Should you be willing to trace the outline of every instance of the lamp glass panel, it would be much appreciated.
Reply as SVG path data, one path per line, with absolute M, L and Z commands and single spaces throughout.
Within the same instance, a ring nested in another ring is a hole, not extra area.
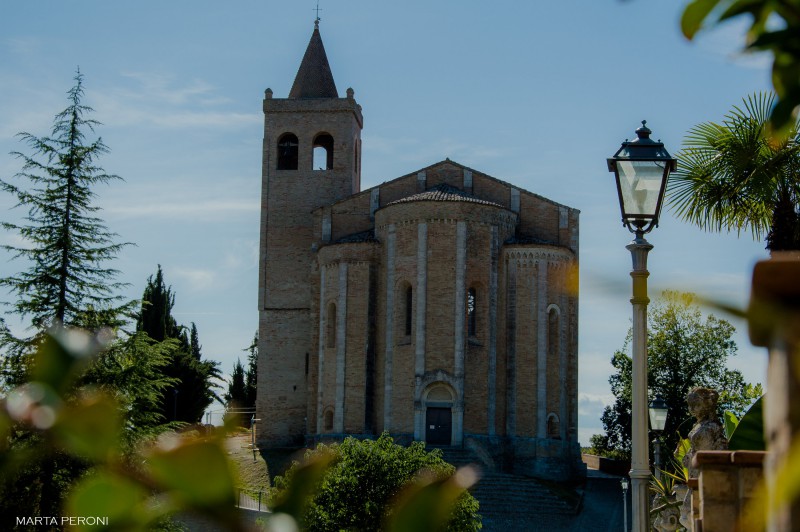
M 642 216 L 652 217 L 657 214 L 658 200 L 664 173 L 665 166 L 663 162 L 652 161 L 618 160 L 617 164 L 619 184 L 623 202 L 624 218 L 636 218 Z
M 663 431 L 665 427 L 667 416 L 667 409 L 657 408 L 650 408 L 649 413 L 651 429 L 657 431 Z

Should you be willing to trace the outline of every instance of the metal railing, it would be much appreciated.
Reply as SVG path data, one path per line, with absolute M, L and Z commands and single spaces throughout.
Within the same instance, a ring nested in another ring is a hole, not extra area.
M 237 488 L 236 507 L 239 508 L 261 512 L 268 512 L 267 501 L 268 492 L 264 490 L 252 490 L 241 488 Z

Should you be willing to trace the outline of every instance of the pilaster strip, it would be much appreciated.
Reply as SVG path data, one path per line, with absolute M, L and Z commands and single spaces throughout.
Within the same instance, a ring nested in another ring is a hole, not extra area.
M 457 382 L 463 381 L 464 369 L 464 332 L 466 293 L 465 287 L 466 265 L 466 222 L 458 221 L 456 229 L 456 253 L 455 276 L 454 331 L 454 353 L 455 357 L 454 366 L 454 372 Z
M 326 329 L 327 309 L 325 301 L 325 288 L 326 268 L 320 268 L 320 289 L 319 304 L 320 308 L 319 315 L 318 361 L 317 388 L 316 434 L 322 433 L 323 423 L 323 392 L 324 388 L 323 384 L 324 368 L 325 333 Z
M 560 389 L 558 410 L 559 414 L 559 429 L 562 442 L 566 442 L 570 420 L 568 416 L 567 392 L 570 382 L 567 362 L 568 342 L 567 338 L 570 319 L 570 314 L 568 306 L 568 298 L 566 294 L 566 278 L 567 272 L 562 269 L 559 276 L 559 303 L 561 311 L 561 315 L 559 321 L 559 377 L 558 381 L 562 383 Z
M 416 333 L 415 356 L 415 375 L 421 377 L 425 371 L 426 318 L 427 272 L 427 224 L 423 222 L 418 225 L 417 273 L 416 300 Z
M 536 422 L 538 438 L 547 438 L 547 384 L 548 332 L 549 322 L 547 313 L 548 301 L 548 262 L 541 259 L 538 263 L 537 292 L 534 299 L 536 311 L 537 333 L 537 410 Z
M 488 311 L 489 315 L 488 326 L 488 369 L 487 392 L 488 407 L 487 416 L 487 433 L 491 436 L 495 435 L 496 412 L 496 393 L 497 339 L 498 268 L 499 246 L 499 234 L 497 226 L 493 226 L 491 232 L 490 267 L 489 278 Z
M 339 433 L 344 433 L 344 409 L 345 387 L 346 341 L 347 308 L 348 272 L 348 265 L 345 261 L 339 264 L 338 302 L 337 306 L 336 341 L 336 383 L 334 421 L 334 432 Z
M 464 389 L 465 322 L 466 318 L 466 253 L 467 231 L 466 221 L 458 221 L 456 228 L 456 261 L 454 334 L 455 344 L 455 356 L 454 373 L 457 397 L 453 410 L 452 445 L 461 445 L 463 437 Z
M 388 228 L 386 247 L 387 251 L 386 274 L 386 303 L 385 346 L 384 392 L 383 430 L 391 430 L 392 412 L 392 362 L 394 342 L 394 318 L 395 268 L 396 227 L 391 223 Z
M 507 406 L 506 427 L 507 436 L 516 436 L 516 389 L 517 385 L 516 362 L 516 354 L 517 302 L 516 292 L 517 288 L 517 262 L 514 258 L 507 261 L 507 307 L 506 332 L 507 336 L 506 387 Z
M 425 371 L 426 321 L 427 314 L 426 310 L 427 298 L 427 223 L 421 222 L 418 226 L 418 233 L 416 299 L 415 385 L 415 398 L 420 398 L 422 391 L 422 381 Z M 424 409 L 415 407 L 414 434 L 415 440 L 424 440 L 425 432 L 424 428 L 425 418 Z

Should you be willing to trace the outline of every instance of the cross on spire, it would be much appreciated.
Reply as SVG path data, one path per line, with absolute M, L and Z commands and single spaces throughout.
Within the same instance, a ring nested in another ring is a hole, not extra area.
M 316 8 L 314 9 L 316 12 L 315 26 L 318 27 L 320 21 L 319 12 L 322 9 L 320 8 L 319 7 L 319 0 L 317 0 L 316 4 Z

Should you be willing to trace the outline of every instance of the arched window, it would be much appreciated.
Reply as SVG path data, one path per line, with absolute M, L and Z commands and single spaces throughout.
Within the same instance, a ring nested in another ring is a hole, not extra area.
M 467 318 L 467 332 L 469 337 L 474 337 L 477 333 L 477 305 L 476 288 L 469 288 L 467 292 L 467 300 L 466 304 Z
M 277 170 L 298 170 L 298 140 L 297 136 L 291 133 L 286 133 L 281 136 L 278 142 L 278 155 Z
M 333 169 L 333 154 L 334 142 L 332 136 L 326 133 L 321 133 L 314 138 L 313 145 L 313 170 L 328 170 Z
M 332 348 L 336 346 L 336 305 L 332 301 L 328 306 L 326 320 L 326 347 Z
M 324 414 L 324 426 L 323 431 L 329 432 L 333 430 L 333 420 L 334 414 L 332 409 L 328 409 Z
M 412 332 L 413 298 L 413 292 L 411 286 L 407 286 L 405 292 L 404 322 L 404 333 L 406 336 L 410 336 Z
M 547 420 L 547 438 L 560 439 L 559 424 L 559 420 L 558 416 L 554 413 L 549 413 Z

